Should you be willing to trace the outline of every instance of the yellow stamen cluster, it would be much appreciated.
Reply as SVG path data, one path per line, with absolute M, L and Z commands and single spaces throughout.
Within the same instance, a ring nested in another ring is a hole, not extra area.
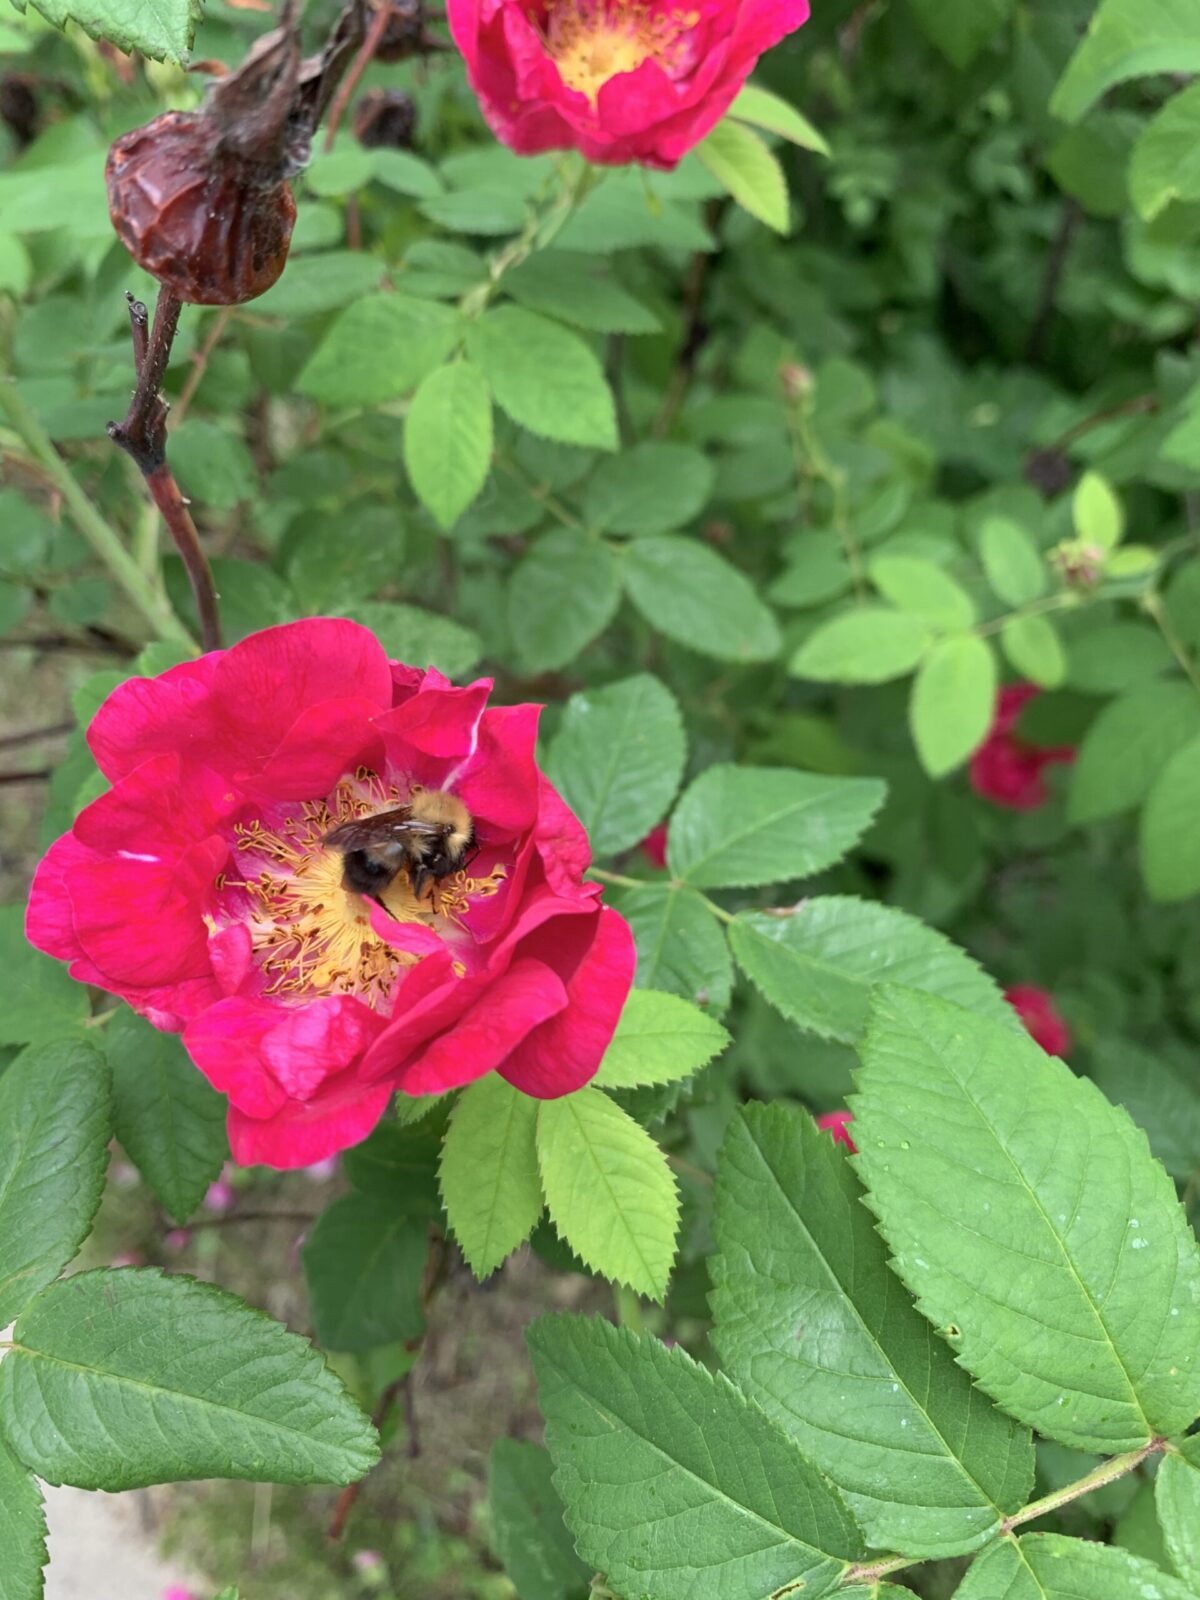
M 565 85 L 586 95 L 594 106 L 601 86 L 617 74 L 632 72 L 648 59 L 655 59 L 669 75 L 680 69 L 686 48 L 685 35 L 698 24 L 698 11 L 669 10 L 636 0 L 552 0 L 544 30 L 546 47 L 555 60 Z

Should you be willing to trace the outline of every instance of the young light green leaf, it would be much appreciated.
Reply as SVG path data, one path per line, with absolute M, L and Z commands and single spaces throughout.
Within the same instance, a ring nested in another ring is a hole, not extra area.
M 338 1197 L 321 1216 L 306 1237 L 301 1254 L 317 1341 L 330 1350 L 363 1352 L 376 1346 L 419 1338 L 425 1329 L 421 1287 L 428 1251 L 428 1226 L 423 1216 L 381 1204 L 374 1196 L 360 1193 Z
M 548 1210 L 559 1235 L 591 1269 L 657 1301 L 663 1301 L 675 1251 L 679 1204 L 674 1180 L 663 1154 L 650 1135 L 599 1089 L 589 1088 L 541 1104 L 538 1112 L 537 1153 Z
M 1126 1107 L 1135 1122 L 1145 1131 L 1154 1154 L 1174 1177 L 1185 1183 L 1200 1170 L 1200 1086 L 1155 1055 L 1126 1039 L 1102 1038 L 1094 1046 L 1092 1075 L 1108 1098 Z
M 895 907 L 837 896 L 806 898 L 785 913 L 743 913 L 729 927 L 730 944 L 739 966 L 771 1004 L 797 1026 L 826 1038 L 855 1044 L 866 1026 L 870 989 L 883 980 L 936 994 L 981 1014 L 1011 1023 L 1013 1015 L 992 979 L 961 949 L 936 930 Z
M 690 522 L 705 507 L 714 487 L 715 467 L 699 450 L 679 444 L 644 441 L 610 459 L 602 460 L 586 486 L 583 499 L 583 513 L 590 527 L 622 534 L 639 535 L 667 533 Z
M 9 1451 L 0 1428 L 0 1600 L 40 1600 L 43 1592 L 43 1569 L 47 1560 L 45 1519 L 41 1492 L 34 1479 Z
M 1001 644 L 1005 655 L 1018 674 L 1043 688 L 1052 689 L 1062 686 L 1067 674 L 1067 655 L 1057 630 L 1048 617 L 1036 615 L 1011 618 L 1001 629 Z
M 1197 1600 L 1192 1589 L 1151 1562 L 1113 1546 L 1051 1534 L 1031 1534 L 1014 1541 L 998 1541 L 974 1561 L 954 1600 L 1084 1600 L 1135 1600 Z
M 614 399 L 599 361 L 581 337 L 549 319 L 513 305 L 490 308 L 468 331 L 468 348 L 482 369 L 497 402 L 518 424 L 534 433 L 560 442 L 611 450 L 617 447 Z
M 691 889 L 657 885 L 629 892 L 620 899 L 620 909 L 634 931 L 639 959 L 636 981 L 639 986 L 678 994 L 721 1015 L 728 1006 L 733 988 L 733 967 L 727 943 L 718 920 L 697 892 Z
M 1129 168 L 1129 191 L 1135 206 L 1144 219 L 1151 220 L 1174 201 L 1193 202 L 1200 200 L 1200 85 L 1193 84 L 1172 98 L 1143 130 L 1134 149 Z
M 786 101 L 767 90 L 748 83 L 739 93 L 730 108 L 728 115 L 738 120 L 777 134 L 797 146 L 828 157 L 832 153 L 825 139 L 804 116 Z
M 1130 78 L 1157 73 L 1187 73 L 1200 71 L 1200 18 L 1191 0 L 1103 0 L 1050 102 L 1050 113 L 1068 122 L 1078 122 L 1109 89 Z
M 717 124 L 696 149 L 697 156 L 743 209 L 778 233 L 787 234 L 789 226 L 789 210 L 786 178 L 780 163 L 760 136 L 742 123 L 728 119 Z
M 290 1483 L 348 1483 L 364 1475 L 379 1457 L 375 1431 L 310 1344 L 217 1287 L 150 1269 L 96 1270 L 61 1280 L 38 1297 L 16 1324 L 16 1347 L 0 1365 L 0 1408 L 9 1442 L 20 1460 L 47 1482 L 116 1491 L 162 1482 L 221 1477 Z
M 521 665 L 529 672 L 555 671 L 569 664 L 609 624 L 620 602 L 620 572 L 616 556 L 607 544 L 565 527 L 543 535 L 519 563 L 510 577 L 507 595 L 508 618 L 514 649 Z
M 1189 685 L 1176 681 L 1148 683 L 1131 690 L 1106 706 L 1089 728 L 1072 769 L 1068 799 L 1068 816 L 1074 825 L 1093 822 L 1135 808 L 1144 800 L 1172 756 L 1200 733 L 1200 701 Z
M 995 654 L 987 641 L 969 633 L 937 642 L 925 658 L 913 684 L 909 710 L 911 729 L 921 763 L 932 777 L 943 777 L 965 762 L 984 740 L 994 715 L 998 676 Z
M 54 27 L 65 28 L 68 23 L 76 23 L 94 39 L 110 42 L 123 52 L 137 51 L 154 59 L 185 64 L 201 13 L 200 0 L 133 0 L 133 4 L 115 0 L 34 0 L 35 7 Z M 25 12 L 25 0 L 13 0 L 19 11 Z
M 114 1132 L 128 1155 L 146 1179 L 169 1215 L 181 1225 L 187 1222 L 230 1154 L 225 1129 L 226 1104 L 187 1056 L 177 1035 L 163 1034 L 123 1007 L 106 1026 L 105 1041 L 112 1081 Z
M 618 1593 L 668 1600 L 695 1600 L 699 1595 L 782 1596 L 803 1588 L 804 1600 L 817 1600 L 833 1591 L 849 1565 L 863 1554 L 861 1535 L 840 1497 L 785 1433 L 722 1375 L 709 1372 L 682 1351 L 599 1320 L 560 1316 L 540 1319 L 527 1332 L 559 1492 L 579 1551 Z
M 715 1231 L 720 1254 L 709 1260 L 715 1342 L 723 1366 L 842 1491 L 872 1546 L 931 1558 L 966 1552 L 980 1545 L 1023 1503 L 1033 1479 L 1033 1446 L 1029 1431 L 981 1401 L 968 1376 L 910 1301 L 887 1264 L 887 1255 L 847 1158 L 802 1110 L 750 1104 L 732 1122 L 719 1158 Z
M 1171 1562 L 1184 1580 L 1200 1593 L 1200 1438 L 1193 1437 L 1182 1441 L 1164 1457 L 1155 1481 L 1155 1495 L 1158 1517 Z
M 729 1035 L 719 1022 L 677 995 L 636 988 L 630 993 L 611 1043 L 602 1060 L 594 1081 L 598 1087 L 629 1088 L 669 1083 L 692 1076 L 729 1045 Z
M 1094 471 L 1088 471 L 1082 477 L 1075 491 L 1072 507 L 1075 531 L 1079 538 L 1105 552 L 1113 550 L 1119 543 L 1124 531 L 1124 511 L 1108 481 Z
M 1140 825 L 1140 851 L 1143 874 L 1151 896 L 1160 901 L 1179 901 L 1200 893 L 1200 828 L 1196 825 L 1200 814 L 1200 736 L 1196 736 L 1171 756 L 1149 792 Z
M 404 459 L 409 478 L 418 497 L 429 508 L 442 530 L 449 530 L 478 495 L 490 471 L 492 447 L 492 415 L 489 389 L 479 369 L 466 359 L 437 367 L 424 379 L 413 398 L 404 425 Z
M 656 677 L 641 673 L 605 687 L 576 693 L 568 701 L 546 763 L 548 774 L 587 830 L 594 854 L 601 856 L 626 850 L 645 837 L 667 812 L 683 775 L 686 749 L 682 718 L 676 699 Z
M 28 1302 L 72 1260 L 88 1233 L 100 1201 L 111 1135 L 110 1085 L 105 1060 L 88 1042 L 66 1040 L 27 1048 L 0 1078 L 0 1307 L 0 1328 L 8 1324 Z
M 488 1074 L 466 1088 L 454 1108 L 441 1153 L 440 1186 L 450 1226 L 476 1278 L 485 1278 L 527 1239 L 542 1213 L 544 1205 L 535 1143 L 539 1103 L 511 1086 L 496 1073 Z
M 562 1503 L 552 1481 L 553 1463 L 547 1450 L 531 1443 L 505 1437 L 494 1444 L 488 1464 L 488 1505 L 496 1552 L 520 1600 L 578 1600 L 587 1590 L 592 1573 L 575 1552 L 574 1543 L 564 1521 Z
M 869 577 L 882 596 L 900 610 L 915 616 L 932 629 L 943 632 L 955 632 L 972 627 L 978 619 L 977 609 L 970 595 L 938 564 L 930 560 L 905 555 L 880 555 L 869 564 Z
M 296 381 L 300 391 L 330 406 L 369 407 L 403 395 L 444 362 L 462 336 L 463 324 L 458 311 L 432 300 L 396 293 L 363 296 L 349 304 L 330 328 Z
M 1095 1088 L 1020 1034 L 928 995 L 889 986 L 878 989 L 861 1055 L 863 1067 L 854 1101 L 859 1166 L 897 1271 L 917 1296 L 919 1307 L 950 1341 L 960 1361 L 1003 1408 L 1047 1437 L 1078 1449 L 1116 1452 L 1188 1426 L 1200 1408 L 1200 1251 L 1177 1201 L 1173 1183 L 1149 1154 L 1143 1134 Z M 945 1205 L 947 1150 L 970 1176 Z
M 927 626 L 915 615 L 873 606 L 860 606 L 818 626 L 803 643 L 790 664 L 791 674 L 816 681 L 855 684 L 877 684 L 906 675 L 917 666 L 933 641 Z
M 80 1034 L 80 1025 L 90 1012 L 86 987 L 71 978 L 66 966 L 35 949 L 24 936 L 25 906 L 11 905 L 0 908 L 0 958 L 6 978 L 3 1005 L 0 1009 L 0 1045 L 39 1044 Z
M 1019 524 L 1008 517 L 996 515 L 985 519 L 979 534 L 979 550 L 989 584 L 998 598 L 1012 606 L 1023 606 L 1041 597 L 1046 588 L 1048 576 L 1045 562 L 1034 541 Z
M 570 253 L 542 250 L 503 276 L 504 290 L 529 310 L 543 313 L 591 331 L 637 335 L 657 332 L 661 326 L 657 316 L 609 277 L 599 277 L 581 268 L 578 257 Z
M 666 535 L 638 539 L 622 553 L 626 588 L 635 606 L 658 632 L 708 657 L 740 664 L 772 660 L 778 655 L 782 644 L 777 622 L 745 574 L 707 546 L 693 539 Z
M 885 797 L 885 787 L 879 780 L 831 777 L 782 769 L 719 765 L 708 768 L 687 788 L 672 817 L 668 841 L 668 866 L 674 876 L 697 888 L 749 887 L 810 876 L 842 858 L 866 831 Z

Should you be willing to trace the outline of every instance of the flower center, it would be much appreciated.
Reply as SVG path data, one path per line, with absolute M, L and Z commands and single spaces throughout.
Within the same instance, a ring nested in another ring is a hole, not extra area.
M 685 34 L 699 22 L 699 12 L 665 11 L 640 0 L 551 0 L 543 37 L 566 86 L 585 94 L 594 106 L 601 86 L 614 76 L 633 71 L 648 59 L 654 59 L 672 76 L 682 67 L 687 44 Z
M 255 961 L 265 981 L 263 994 L 285 1001 L 303 1001 L 319 995 L 352 994 L 379 1011 L 389 1011 L 398 973 L 422 958 L 390 945 L 371 925 L 369 901 L 343 884 L 344 856 L 321 842 L 336 825 L 405 803 L 403 792 L 364 769 L 340 783 L 328 799 L 303 803 L 270 826 L 257 819 L 235 825 L 236 848 L 242 860 L 242 877 L 236 881 L 224 874 L 217 884 L 232 920 L 248 922 Z M 418 901 L 406 872 L 400 871 L 378 898 L 397 923 L 420 923 L 446 936 L 462 930 L 472 897 L 495 895 L 505 878 L 502 866 L 482 878 L 471 878 L 461 870 L 438 881 Z

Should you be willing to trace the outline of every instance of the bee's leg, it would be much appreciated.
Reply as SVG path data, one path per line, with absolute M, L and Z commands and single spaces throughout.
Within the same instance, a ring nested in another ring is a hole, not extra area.
M 388 906 L 382 896 L 382 892 L 368 895 L 385 913 L 391 920 L 397 920 L 395 915 Z
M 410 879 L 414 897 L 419 902 L 424 896 L 426 886 L 432 883 L 434 879 L 434 875 L 426 866 L 422 865 L 412 868 Z

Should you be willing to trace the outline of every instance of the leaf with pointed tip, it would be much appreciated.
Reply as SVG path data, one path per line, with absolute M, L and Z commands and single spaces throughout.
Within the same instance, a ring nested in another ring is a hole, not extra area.
M 521 1600 L 577 1600 L 587 1591 L 593 1571 L 579 1559 L 564 1521 L 562 1503 L 552 1482 L 553 1464 L 547 1450 L 531 1443 L 508 1438 L 497 1441 L 491 1452 L 488 1474 L 488 1503 L 496 1551 Z
M 721 1014 L 730 1005 L 734 976 L 728 945 L 716 916 L 699 894 L 687 888 L 653 884 L 620 896 L 619 907 L 634 931 L 639 960 L 636 980 L 639 986 L 678 994 Z
M 421 1216 L 379 1204 L 373 1196 L 357 1193 L 339 1197 L 324 1212 L 307 1235 L 301 1253 L 317 1340 L 329 1350 L 361 1352 L 386 1344 L 420 1338 L 425 1328 L 420 1292 L 428 1253 L 428 1226 Z
M 729 1044 L 729 1035 L 721 1024 L 696 1006 L 678 996 L 636 988 L 629 995 L 611 1043 L 593 1080 L 598 1087 L 627 1088 L 673 1083 L 700 1070 Z
M 731 1123 L 718 1163 L 715 1230 L 720 1254 L 710 1260 L 715 1343 L 723 1366 L 842 1491 L 872 1546 L 930 1558 L 962 1553 L 980 1546 L 1022 1504 L 1033 1480 L 1033 1448 L 1029 1431 L 987 1404 L 888 1268 L 886 1250 L 861 1199 L 862 1190 L 845 1156 L 804 1112 L 783 1106 L 749 1105 Z
M 220 1477 L 302 1484 L 346 1484 L 364 1475 L 379 1457 L 375 1431 L 319 1354 L 304 1340 L 217 1287 L 150 1269 L 96 1270 L 61 1280 L 42 1293 L 16 1323 L 15 1347 L 0 1364 L 0 1413 L 10 1445 L 20 1460 L 46 1482 L 117 1491 L 163 1482 Z
M 1200 1248 L 1181 1211 L 1173 1184 L 1127 1115 L 1020 1033 L 916 991 L 884 986 L 873 1003 L 853 1105 L 859 1169 L 897 1270 L 918 1298 L 918 1306 L 950 1340 L 959 1359 L 997 1403 L 1047 1437 L 1082 1450 L 1121 1451 L 1188 1427 L 1200 1409 Z M 947 1205 L 947 1162 L 961 1176 Z
M 1200 71 L 1200 16 L 1192 0 L 1102 0 L 1049 105 L 1052 114 L 1068 122 L 1078 122 L 1110 88 L 1131 78 L 1154 73 L 1184 73 Z
M 496 1073 L 490 1073 L 466 1088 L 455 1105 L 441 1153 L 440 1186 L 451 1228 L 476 1278 L 484 1278 L 529 1237 L 544 1208 L 535 1144 L 539 1102 L 512 1087 Z
M 41 1493 L 35 1480 L 10 1452 L 0 1432 L 0 1600 L 41 1600 L 43 1589 L 43 1569 L 47 1561 L 46 1526 Z
M 861 1534 L 837 1493 L 784 1433 L 724 1377 L 696 1364 L 684 1351 L 595 1319 L 556 1316 L 539 1319 L 527 1332 L 559 1492 L 579 1550 L 618 1593 L 664 1600 L 695 1600 L 699 1596 L 759 1597 L 803 1591 L 804 1600 L 816 1600 L 834 1590 L 849 1565 L 864 1555 Z
M 1192 1590 L 1154 1564 L 1117 1547 L 1051 1534 L 1032 1534 L 994 1544 L 976 1559 L 955 1596 L 955 1600 L 1136 1600 L 1197 1600 Z
M 94 39 L 108 41 L 124 52 L 138 51 L 157 60 L 168 60 L 182 64 L 187 58 L 201 13 L 200 0 L 34 0 L 35 8 L 53 25 L 62 28 L 73 21 Z M 25 11 L 25 0 L 13 0 L 19 11 Z
M 1178 1453 L 1174 1450 L 1163 1459 L 1155 1481 L 1156 1507 L 1166 1546 L 1172 1563 L 1183 1579 L 1200 1592 L 1200 1437 L 1193 1437 L 1179 1442 Z

